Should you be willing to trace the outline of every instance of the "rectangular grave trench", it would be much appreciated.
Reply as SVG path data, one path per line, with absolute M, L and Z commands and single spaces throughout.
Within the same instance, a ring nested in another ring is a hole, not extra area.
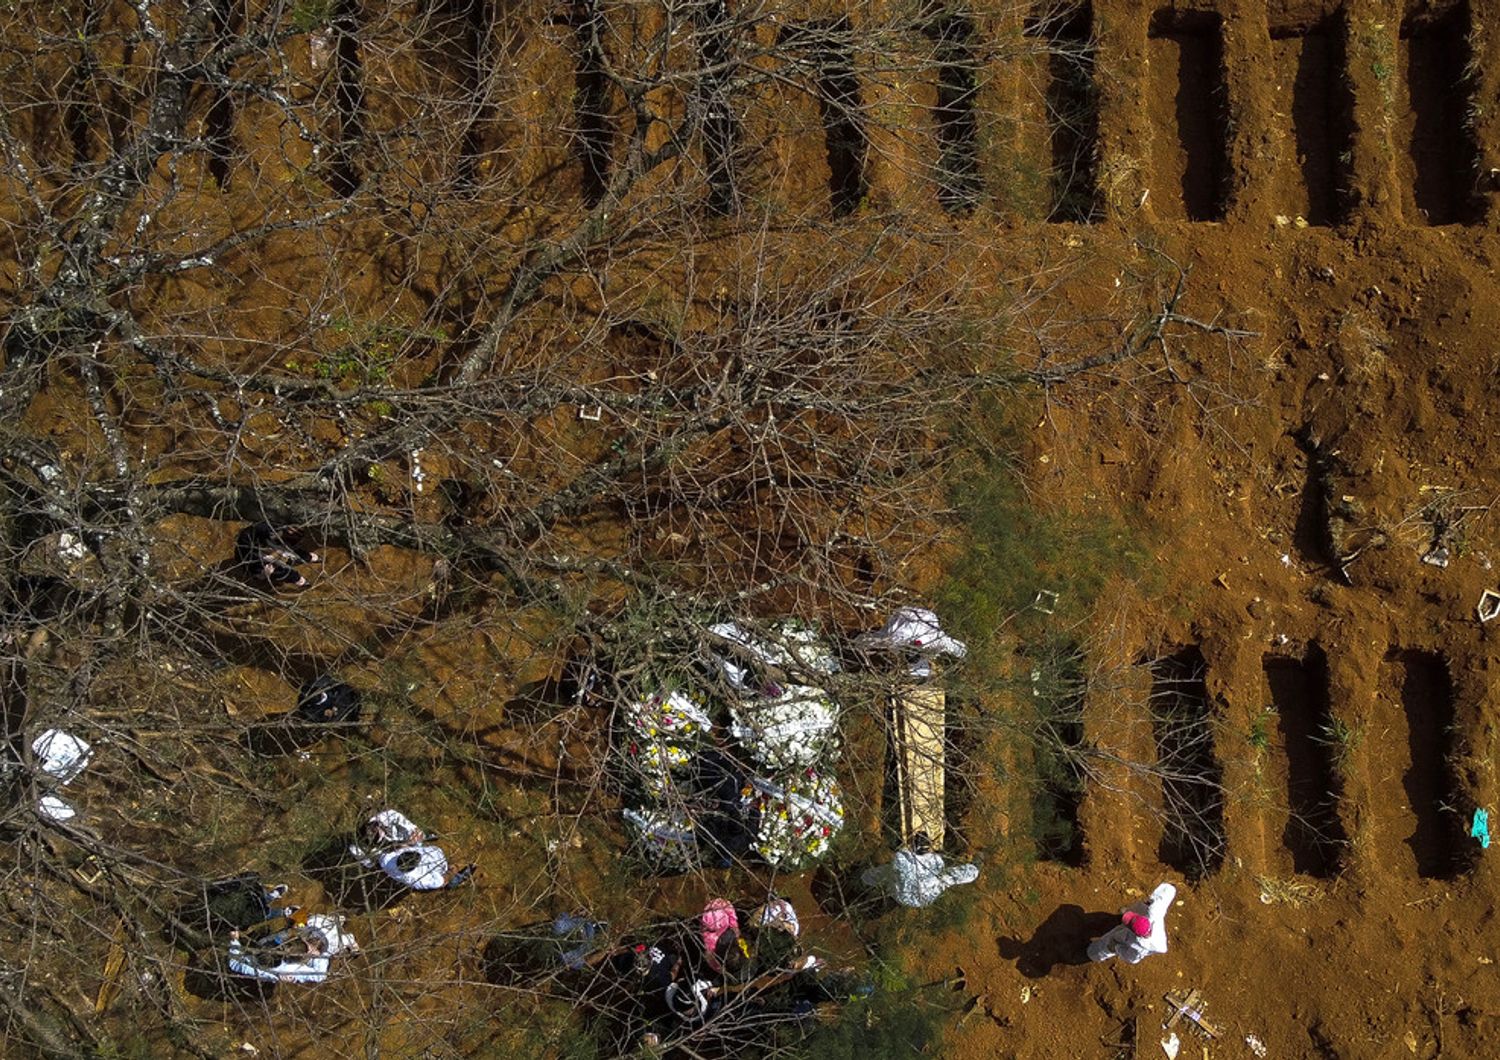
M 833 19 L 785 27 L 781 42 L 801 52 L 800 63 L 812 73 L 810 90 L 817 103 L 823 132 L 829 175 L 829 199 L 833 217 L 843 217 L 853 212 L 865 198 L 868 190 L 865 170 L 868 142 L 865 128 L 861 88 L 853 57 L 853 34 L 848 18 Z
M 1410 757 L 1400 793 L 1388 792 L 1388 798 L 1403 800 L 1411 815 L 1413 830 L 1405 841 L 1414 855 L 1419 876 L 1431 879 L 1454 879 L 1471 866 L 1472 852 L 1461 809 L 1467 806 L 1453 766 L 1455 706 L 1452 683 L 1444 656 L 1433 652 L 1397 650 L 1387 656 L 1386 665 L 1395 681 L 1406 723 Z
M 982 775 L 982 763 L 989 760 L 985 757 L 985 730 L 980 720 L 984 716 L 979 704 L 965 696 L 954 694 L 947 697 L 947 714 L 943 740 L 945 766 L 944 777 L 945 832 L 943 846 L 949 853 L 967 850 L 977 821 L 973 812 L 978 809 L 981 820 L 989 807 L 987 796 L 976 779 Z
M 585 202 L 591 207 L 597 205 L 607 192 L 612 175 L 611 160 L 616 124 L 611 105 L 610 90 L 602 44 L 606 30 L 604 9 L 599 0 L 586 0 L 577 10 L 573 27 L 577 51 L 574 103 L 574 151 L 582 167 L 581 188 Z
M 1212 714 L 1205 681 L 1206 665 L 1198 647 L 1188 646 L 1146 662 L 1153 680 L 1148 706 L 1157 754 L 1156 770 L 1162 784 L 1162 836 L 1158 858 L 1193 882 L 1215 872 L 1224 861 L 1226 846 L 1223 816 L 1222 768 L 1216 756 L 1212 728 Z
M 937 98 L 934 110 L 939 154 L 937 178 L 939 203 L 950 212 L 965 212 L 977 204 L 980 190 L 976 104 L 978 85 L 978 53 L 973 20 L 965 14 L 941 14 L 928 29 L 937 65 Z
M 1348 838 L 1338 813 L 1343 784 L 1337 768 L 1327 660 L 1321 648 L 1314 643 L 1302 658 L 1266 655 L 1262 663 L 1286 757 L 1288 818 L 1282 841 L 1292 857 L 1295 872 L 1328 879 L 1338 873 Z
M 1150 21 L 1147 41 L 1151 74 L 1147 97 L 1148 115 L 1153 129 L 1150 197 L 1159 216 L 1167 220 L 1216 221 L 1224 218 L 1229 192 L 1228 113 L 1221 15 L 1214 13 L 1167 9 L 1158 10 Z
M 1479 221 L 1482 203 L 1475 189 L 1481 156 L 1470 118 L 1474 89 L 1469 69 L 1473 56 L 1471 40 L 1472 22 L 1469 2 L 1456 2 L 1415 5 L 1400 29 L 1400 57 L 1408 107 L 1402 123 L 1410 163 L 1405 168 L 1411 184 L 1408 200 L 1409 222 L 1432 225 L 1469 224 Z
M 332 26 L 335 42 L 335 65 L 334 96 L 337 112 L 337 150 L 331 162 L 328 178 L 329 185 L 342 197 L 352 196 L 359 187 L 363 178 L 358 156 L 364 135 L 364 110 L 365 100 L 364 75 L 359 35 L 363 21 L 362 10 L 356 0 L 334 0 Z
M 1353 128 L 1353 96 L 1347 70 L 1347 20 L 1340 14 L 1270 26 L 1270 46 L 1278 119 L 1284 123 L 1287 145 L 1279 159 L 1277 212 L 1302 217 L 1313 227 L 1339 224 L 1346 216 Z
M 1023 33 L 1046 48 L 1044 95 L 1049 151 L 1049 222 L 1097 222 L 1102 211 L 1097 179 L 1099 104 L 1094 65 L 1093 11 L 1091 2 L 1053 1 L 1039 4 L 1026 19 Z
M 490 146 L 487 131 L 493 120 L 494 108 L 485 98 L 486 71 L 494 60 L 489 47 L 496 12 L 489 0 L 438 0 L 437 9 L 441 16 L 434 27 L 432 43 L 444 52 L 469 101 L 455 166 L 455 181 L 459 188 L 470 189 L 476 182 L 480 163 Z
M 702 124 L 703 159 L 708 189 L 706 205 L 710 213 L 729 215 L 739 212 L 741 200 L 739 182 L 741 130 L 732 96 L 733 84 L 734 26 L 726 0 L 710 0 L 691 9 L 703 74 L 696 89 Z
M 1086 792 L 1086 773 L 1083 766 L 1086 681 L 1083 656 L 1076 645 L 1070 644 L 1053 653 L 1029 659 L 1032 702 L 1035 709 L 1033 759 L 1036 786 L 1032 798 L 1032 831 L 1038 858 L 1079 868 L 1086 863 L 1085 835 L 1080 820 L 1081 805 Z
M 867 143 L 863 122 L 860 84 L 854 67 L 850 27 L 847 19 L 840 18 L 815 30 L 818 41 L 814 48 L 817 94 L 824 130 L 830 177 L 830 199 L 833 215 L 840 218 L 854 211 L 865 197 L 867 190 L 865 170 Z

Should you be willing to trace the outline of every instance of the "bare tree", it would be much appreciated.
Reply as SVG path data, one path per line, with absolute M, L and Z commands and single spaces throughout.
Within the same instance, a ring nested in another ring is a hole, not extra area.
M 1000 354 L 1045 282 L 1020 278 L 1021 295 L 1000 307 L 954 287 L 967 258 L 946 217 L 984 201 L 979 98 L 995 65 L 1059 46 L 1047 33 L 988 33 L 1023 11 L 981 17 L 947 3 L 801 10 L 765 0 L 502 5 L 83 0 L 58 7 L 21 2 L 0 10 L 5 63 L 0 140 L 6 326 L 0 384 L 0 594 L 11 790 L 0 1000 L 10 1037 L 54 1056 L 140 1046 L 214 1056 L 246 1037 L 290 1055 L 329 1035 L 370 1054 L 435 1040 L 476 1056 L 492 997 L 471 960 L 488 933 L 588 890 L 562 863 L 570 836 L 600 837 L 613 817 L 607 716 L 544 690 L 571 657 L 611 659 L 609 704 L 639 689 L 630 676 L 654 654 L 687 668 L 705 620 L 801 617 L 853 634 L 932 579 L 945 529 L 951 431 L 981 394 L 1068 380 L 1154 355 L 1172 327 L 1204 327 L 1179 313 L 1182 286 L 1150 305 L 1114 353 L 1047 344 L 1038 357 Z M 367 792 L 391 798 L 426 786 L 441 792 L 454 829 L 478 827 L 496 848 L 560 841 L 504 881 L 511 897 L 396 934 L 376 920 L 360 973 L 314 1001 L 192 997 L 210 938 L 184 911 L 205 880 L 267 861 L 306 867 L 317 841 L 355 825 Z M 328 671 L 371 691 L 381 725 L 302 760 L 254 753 L 267 702 Z M 303 527 L 328 556 L 311 592 L 276 591 L 234 556 L 235 533 L 256 522 Z M 49 783 L 30 746 L 49 727 L 95 743 L 84 814 L 67 822 L 37 811 Z M 888 679 L 848 677 L 838 693 L 877 742 Z M 850 737 L 851 771 L 880 772 L 876 743 Z M 285 1031 L 257 1031 L 272 1003 Z

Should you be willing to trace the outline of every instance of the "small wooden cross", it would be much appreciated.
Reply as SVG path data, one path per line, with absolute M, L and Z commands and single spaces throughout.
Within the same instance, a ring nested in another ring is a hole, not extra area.
M 1199 990 L 1193 988 L 1186 993 L 1179 991 L 1168 991 L 1164 998 L 1173 1011 L 1163 1026 L 1170 1029 L 1182 1018 L 1186 1017 L 1196 1028 L 1211 1039 L 1219 1037 L 1220 1031 L 1204 1017 L 1207 1002 L 1203 1001 Z

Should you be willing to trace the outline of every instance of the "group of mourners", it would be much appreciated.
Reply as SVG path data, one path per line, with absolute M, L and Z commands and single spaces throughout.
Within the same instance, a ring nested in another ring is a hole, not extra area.
M 801 869 L 824 854 L 844 815 L 833 769 L 840 747 L 839 710 L 823 679 L 838 671 L 836 657 L 809 628 L 784 622 L 767 641 L 731 623 L 708 628 L 707 692 L 663 689 L 625 706 L 615 752 L 627 763 L 635 802 L 625 811 L 635 839 L 659 868 L 684 868 L 704 861 L 724 866 L 753 853 L 774 867 Z M 680 1044 L 734 1056 L 743 1042 L 763 1039 L 768 1023 L 798 1028 L 821 1007 L 869 995 L 872 984 L 851 969 L 834 969 L 804 949 L 801 922 L 789 899 L 773 895 L 757 905 L 712 898 L 697 917 L 614 939 L 606 925 L 583 914 L 567 914 L 513 938 L 497 937 L 498 963 L 519 976 L 545 970 L 576 990 L 578 1002 L 613 1023 L 622 1045 L 670 1052 Z M 308 913 L 288 900 L 288 885 L 267 886 L 253 873 L 205 885 L 201 921 L 230 977 L 259 984 L 323 982 L 335 958 L 361 950 L 344 917 L 335 912 Z M 446 852 L 406 815 L 388 807 L 364 819 L 344 852 L 343 864 L 386 904 L 402 894 L 460 888 L 475 875 L 473 862 L 453 870 Z M 250 732 L 252 746 L 303 746 L 333 728 L 359 723 L 362 697 L 353 687 L 325 674 L 303 684 L 293 708 Z M 905 906 L 926 907 L 948 888 L 975 880 L 976 865 L 949 866 L 919 833 L 889 863 L 866 870 L 862 882 Z M 301 531 L 261 522 L 245 527 L 236 538 L 235 565 L 242 577 L 275 590 L 307 586 L 299 567 L 322 560 Z M 910 681 L 929 679 L 934 655 L 964 655 L 964 645 L 943 633 L 933 612 L 907 607 L 881 630 L 861 638 L 864 646 L 894 650 Z M 1089 959 L 1136 962 L 1166 950 L 1165 916 L 1176 889 L 1162 883 L 1149 898 L 1125 909 L 1117 926 L 1087 946 Z M 57 793 L 87 768 L 93 754 L 89 743 L 60 729 L 48 729 L 29 745 L 43 783 L 36 811 L 57 823 L 71 820 L 78 812 Z
M 710 899 L 696 921 L 696 937 L 666 934 L 651 942 L 637 942 L 628 947 L 627 955 L 637 984 L 641 1043 L 656 1047 L 709 1027 L 716 1037 L 732 1039 L 738 1026 L 777 1017 L 800 1018 L 811 1016 L 819 1005 L 845 1001 L 870 994 L 873 986 L 850 969 L 836 970 L 803 949 L 800 920 L 790 901 L 773 895 L 769 901 L 743 911 L 724 898 Z
M 827 962 L 805 951 L 799 916 L 789 899 L 772 894 L 765 902 L 738 905 L 724 898 L 712 898 L 695 919 L 664 924 L 634 936 L 610 940 L 608 925 L 579 914 L 566 915 L 512 939 L 498 938 L 494 958 L 501 976 L 534 981 L 539 974 L 552 971 L 583 1005 L 607 1024 L 615 1044 L 666 1050 L 693 1040 L 697 1052 L 711 1039 L 733 1051 L 748 1030 L 762 1041 L 769 1024 L 796 1026 L 823 1006 L 869 995 L 872 985 L 851 969 L 832 969 Z
M 305 914 L 299 905 L 281 905 L 288 893 L 287 884 L 263 887 L 257 874 L 250 874 L 207 885 L 204 896 L 205 926 L 213 937 L 227 932 L 229 973 L 265 982 L 318 983 L 328 976 L 330 960 L 339 954 L 358 952 L 359 947 L 343 916 L 330 913 Z M 473 862 L 451 872 L 446 852 L 404 814 L 388 807 L 366 819 L 347 848 L 346 869 L 373 877 L 367 891 L 376 893 L 381 901 L 397 898 L 403 893 L 454 889 L 469 881 L 477 868 Z
M 623 746 L 644 802 L 626 815 L 661 862 L 672 848 L 686 851 L 680 867 L 695 862 L 699 847 L 721 866 L 752 852 L 782 868 L 801 868 L 825 852 L 844 815 L 832 766 L 839 750 L 838 708 L 819 680 L 838 669 L 833 655 L 808 628 L 788 622 L 767 642 L 730 623 L 710 628 L 712 667 L 729 706 L 720 728 L 695 694 L 678 691 L 647 696 L 626 708 L 627 730 Z M 566 971 L 592 971 L 593 980 L 629 997 L 624 1009 L 648 1045 L 708 1026 L 729 1027 L 742 1017 L 806 1016 L 819 1004 L 860 994 L 868 987 L 801 951 L 801 924 L 789 900 L 776 898 L 753 908 L 738 908 L 722 898 L 709 902 L 692 931 L 667 929 L 655 937 L 606 946 L 603 925 L 575 915 L 551 923 L 548 944 L 574 943 L 558 953 Z M 254 873 L 205 885 L 202 923 L 231 976 L 263 983 L 318 983 L 327 978 L 334 958 L 360 951 L 344 917 L 334 912 L 309 913 L 289 902 L 287 885 L 265 886 Z M 367 817 L 347 847 L 346 867 L 387 897 L 460 887 L 474 876 L 474 864 L 452 869 L 446 852 L 406 815 L 389 807 Z M 247 732 L 252 748 L 274 752 L 311 745 L 331 729 L 356 725 L 362 716 L 359 691 L 326 674 L 304 683 L 292 708 Z M 301 529 L 260 522 L 243 527 L 235 539 L 234 570 L 243 580 L 275 591 L 302 588 L 309 583 L 299 568 L 322 560 Z M 920 840 L 866 880 L 908 905 L 924 905 L 945 887 L 974 879 L 973 865 L 949 869 Z M 54 728 L 31 744 L 45 783 L 37 812 L 58 822 L 77 814 L 56 792 L 83 772 L 93 754 L 89 743 Z M 964 646 L 941 633 L 930 611 L 901 611 L 873 641 L 907 652 L 913 677 L 926 678 L 933 652 L 962 655 Z M 666 820 L 657 810 L 669 803 L 680 810 L 685 793 L 699 812 Z

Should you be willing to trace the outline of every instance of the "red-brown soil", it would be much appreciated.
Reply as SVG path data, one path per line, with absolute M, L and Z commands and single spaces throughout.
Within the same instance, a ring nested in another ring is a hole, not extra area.
M 864 204 L 816 252 L 898 221 L 922 232 L 897 257 L 943 256 L 923 285 L 984 299 L 1035 298 L 1011 337 L 1024 368 L 1056 337 L 1025 332 L 1030 320 L 1081 319 L 1070 338 L 1112 347 L 1134 299 L 1187 270 L 1181 316 L 1247 334 L 1221 335 L 1182 322 L 1165 345 L 1048 390 L 1020 453 L 1030 495 L 1061 517 L 1104 516 L 1148 530 L 1147 575 L 1112 584 L 1078 634 L 1104 683 L 1085 702 L 1084 740 L 1105 753 L 1079 807 L 1083 863 L 1022 865 L 1029 842 L 1002 793 L 982 793 L 955 824 L 985 868 L 965 923 L 917 940 L 906 957 L 916 982 L 938 982 L 962 966 L 973 1011 L 950 1025 L 938 1052 L 950 1057 L 1157 1057 L 1165 990 L 1199 988 L 1224 1036 L 1207 1055 L 1247 1057 L 1250 1033 L 1275 1057 L 1482 1057 L 1500 1053 L 1500 939 L 1493 919 L 1500 874 L 1465 831 L 1475 807 L 1500 808 L 1494 704 L 1500 649 L 1473 612 L 1482 590 L 1500 585 L 1497 448 L 1500 220 L 1492 175 L 1500 163 L 1500 19 L 1487 3 L 1416 4 L 1410 22 L 1395 0 L 1189 0 L 1164 14 L 1137 0 L 1095 0 L 1091 7 L 1097 109 L 1084 207 L 1061 210 L 1045 180 L 998 182 L 998 172 L 1042 172 L 1081 148 L 1047 127 L 1048 71 L 1001 69 L 982 87 L 978 171 L 990 193 L 971 214 L 944 215 L 916 161 L 936 151 L 931 130 L 873 138 Z M 553 613 L 486 608 L 479 621 L 439 619 L 430 557 L 382 548 L 358 559 L 334 549 L 307 594 L 235 613 L 275 647 L 216 676 L 203 701 L 239 720 L 285 709 L 297 677 L 266 674 L 313 659 L 405 701 L 378 716 L 372 742 L 389 756 L 380 767 L 347 760 L 339 744 L 278 766 L 300 782 L 327 781 L 293 821 L 244 823 L 216 854 L 272 849 L 307 905 L 319 903 L 287 840 L 355 821 L 361 808 L 394 800 L 485 867 L 476 887 L 361 918 L 355 929 L 370 955 L 333 989 L 280 993 L 269 1011 L 183 997 L 191 1013 L 271 1056 L 417 1055 L 443 1041 L 458 1055 L 511 1056 L 526 1000 L 484 984 L 476 956 L 488 930 L 580 905 L 623 923 L 641 910 L 683 916 L 744 879 L 630 880 L 598 773 L 605 741 L 595 718 L 528 709 L 523 691 L 558 674 L 573 645 Z M 414 290 L 450 266 L 349 224 L 336 247 L 370 267 L 353 279 L 306 271 L 328 252 L 288 240 L 255 283 L 174 290 L 206 333 L 280 330 L 286 321 L 369 303 L 404 321 L 421 316 Z M 1192 701 L 1212 738 L 1184 758 L 1222 780 L 1213 868 L 1200 877 L 1172 834 L 1160 780 L 1118 763 L 1151 762 L 1170 744 L 1148 717 L 1153 659 L 1190 658 Z M 556 130 L 574 84 L 566 33 L 551 25 L 515 43 L 510 77 L 539 86 L 486 135 L 523 144 L 508 160 L 570 207 L 582 180 Z M 1180 886 L 1168 923 L 1171 951 L 1137 966 L 1079 964 L 1091 914 L 1113 914 L 1166 878 Z M 832 170 L 817 107 L 802 99 L 756 155 L 775 196 L 795 204 L 850 184 Z M 476 453 L 497 445 L 537 490 L 558 449 L 584 467 L 607 447 L 586 425 L 559 413 L 554 421 L 474 428 Z M 172 578 L 227 560 L 237 524 L 185 519 L 162 527 L 158 559 Z M 214 446 L 189 423 L 142 423 L 138 439 L 175 471 L 211 470 Z M 274 477 L 301 452 L 271 419 L 248 418 L 237 469 Z M 574 332 L 607 292 L 580 279 L 536 328 L 539 341 Z M 63 397 L 48 396 L 32 413 L 37 430 L 81 451 L 92 443 Z M 857 947 L 799 881 L 788 881 L 813 936 L 837 953 Z M 871 86 L 867 102 L 920 116 L 938 99 L 932 84 Z M 542 203 L 485 220 L 514 243 L 549 227 Z M 643 527 L 586 527 L 569 531 L 607 555 Z M 1421 562 L 1442 522 L 1460 517 L 1444 568 Z M 288 351 L 228 345 L 222 356 L 275 365 Z M 1021 33 L 1020 17 L 978 19 L 980 33 Z M 245 111 L 242 140 L 281 166 Z M 223 795 L 193 808 L 199 817 L 245 809 Z M 432 367 L 425 351 L 397 369 L 413 385 Z M 402 276 L 404 301 L 382 301 L 381 276 Z M 635 275 L 607 295 L 644 302 Z M 80 801 L 110 791 L 103 778 L 80 781 Z M 434 497 L 406 495 L 414 514 L 437 512 Z M 929 588 L 940 572 L 921 568 L 901 577 Z M 424 803 L 423 778 L 445 793 Z
M 1090 786 L 1081 808 L 1088 857 L 1082 869 L 1047 863 L 1005 880 L 988 879 L 968 937 L 934 945 L 923 955 L 933 977 L 961 964 L 984 1001 L 947 1039 L 946 1056 L 1159 1056 L 1164 991 L 1196 986 L 1225 1035 L 1207 1055 L 1250 1056 L 1244 1036 L 1256 1034 L 1273 1057 L 1485 1056 L 1497 1050 L 1494 857 L 1466 835 L 1472 810 L 1495 802 L 1494 633 L 1474 617 L 1481 590 L 1497 582 L 1494 450 L 1495 213 L 1490 192 L 1469 192 L 1500 151 L 1491 117 L 1458 121 L 1464 91 L 1494 92 L 1492 13 L 1483 5 L 1445 5 L 1455 13 L 1402 28 L 1392 4 L 1179 4 L 1222 13 L 1151 22 L 1146 5 L 1098 2 L 1102 171 L 1124 170 L 1103 224 L 1051 231 L 1051 244 L 1108 245 L 1135 234 L 1191 269 L 1192 314 L 1260 332 L 1246 343 L 1195 341 L 1162 351 L 1155 367 L 1173 383 L 1139 396 L 1113 388 L 1052 403 L 1028 451 L 1034 491 L 1069 508 L 1145 513 L 1165 535 L 1150 563 L 1163 580 L 1155 602 L 1104 600 L 1097 616 L 1095 664 L 1129 665 L 1188 644 L 1202 650 L 1214 752 L 1225 782 L 1224 864 L 1192 885 L 1158 857 L 1160 786 L 1120 772 Z M 1165 878 L 1182 887 L 1168 920 L 1171 952 L 1136 965 L 1072 966 L 1087 933 L 1059 910 L 1112 913 Z M 1423 508 L 1451 493 L 1476 507 L 1446 569 L 1419 562 L 1434 534 Z M 1123 751 L 1146 721 L 1138 691 L 1133 706 L 1101 697 L 1084 708 L 1089 739 Z M 1348 509 L 1342 555 L 1368 544 L 1340 575 L 1317 526 L 1331 509 Z M 1474 82 L 1460 80 L 1458 41 L 1477 50 Z M 1229 165 L 1220 200 L 1209 175 L 1221 155 Z M 1223 32 L 1220 61 L 1199 37 Z M 1209 103 L 1224 99 L 1215 143 Z M 1326 827 L 1290 826 L 1289 809 Z
M 918 981 L 939 981 L 961 965 L 978 1006 L 946 1033 L 943 1056 L 1155 1056 L 1166 989 L 1198 987 L 1224 1035 L 1210 1056 L 1247 1056 L 1246 1034 L 1259 1036 L 1272 1057 L 1484 1056 L 1500 1046 L 1493 924 L 1497 874 L 1461 833 L 1471 809 L 1496 800 L 1491 675 L 1500 657 L 1472 610 L 1500 552 L 1492 411 L 1496 400 L 1496 214 L 1489 195 L 1466 192 L 1500 153 L 1492 115 L 1453 130 L 1454 66 L 1421 33 L 1402 37 L 1390 4 L 1269 4 L 1238 2 L 1184 4 L 1172 17 L 1124 0 L 1093 4 L 1098 91 L 1098 224 L 1029 223 L 988 210 L 936 223 L 971 236 L 976 261 L 1002 256 L 1014 273 L 1063 276 L 1047 298 L 1108 307 L 1113 291 L 1158 267 L 1145 245 L 1191 271 L 1182 314 L 1256 333 L 1240 340 L 1192 333 L 1112 377 L 1083 378 L 1053 392 L 1024 453 L 1033 495 L 1062 512 L 1106 514 L 1156 527 L 1150 598 L 1123 584 L 1101 603 L 1088 636 L 1094 668 L 1123 670 L 1187 645 L 1200 651 L 1214 747 L 1224 786 L 1222 865 L 1192 884 L 1162 859 L 1161 787 L 1149 778 L 1105 771 L 1081 803 L 1085 863 L 987 872 L 966 926 L 918 941 L 909 957 Z M 427 979 L 453 973 L 469 983 L 421 1002 L 434 1010 L 489 996 L 463 952 L 478 940 L 466 925 L 520 922 L 528 905 L 585 902 L 618 853 L 618 836 L 585 818 L 554 836 L 524 830 L 587 791 L 600 739 L 557 722 L 559 739 L 511 720 L 504 701 L 557 666 L 543 627 L 500 614 L 478 639 L 467 626 L 414 647 L 417 710 L 474 745 L 476 779 L 507 807 L 498 826 L 450 806 L 432 823 L 488 866 L 477 890 L 422 909 L 420 934 L 453 956 L 445 974 L 426 945 L 413 958 Z M 1079 966 L 1086 913 L 1113 913 L 1164 878 L 1182 885 L 1169 920 L 1170 952 L 1138 966 Z M 1145 674 L 1085 707 L 1087 740 L 1148 762 L 1157 750 L 1144 714 Z M 828 174 L 815 114 L 777 140 L 789 200 L 820 194 Z M 1419 562 L 1431 538 L 1423 507 L 1447 497 L 1474 507 L 1447 569 Z M 924 149 L 920 136 L 871 158 L 871 202 L 897 205 L 925 194 L 903 170 L 900 152 Z M 665 915 L 691 912 L 717 881 L 648 883 L 631 898 Z M 1476 4 L 1473 39 L 1483 48 L 1472 99 L 1493 99 L 1496 75 L 1487 11 Z M 363 985 L 352 996 L 277 1002 L 315 1015 L 326 1037 L 333 1013 L 377 1004 Z M 969 809 L 977 856 L 1015 844 L 981 800 Z M 1349 511 L 1341 554 L 1361 550 L 1342 576 L 1323 539 L 1329 506 Z M 1042 122 L 1038 80 L 1001 81 L 1011 107 Z M 383 1033 L 395 1055 L 415 1055 L 397 1027 Z M 368 933 L 403 932 L 400 918 L 372 918 Z M 1047 151 L 1053 140 L 1026 129 L 1023 150 Z M 252 1024 L 239 1031 L 263 1048 L 277 1039 Z M 1325 824 L 1316 835 L 1291 821 L 1293 810 Z M 1348 733 L 1347 747 L 1329 747 L 1326 724 Z

